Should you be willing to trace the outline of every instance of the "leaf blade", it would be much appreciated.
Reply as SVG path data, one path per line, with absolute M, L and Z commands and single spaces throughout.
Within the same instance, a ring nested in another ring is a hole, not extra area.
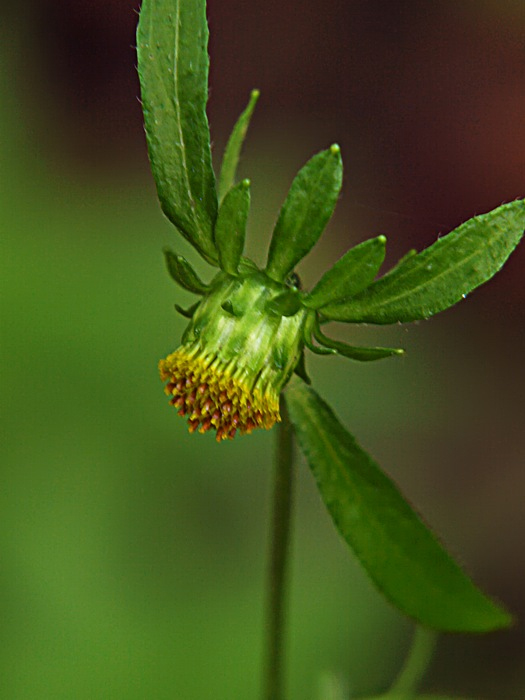
M 308 308 L 319 309 L 327 304 L 341 301 L 346 297 L 350 297 L 361 291 L 372 282 L 385 258 L 385 251 L 386 237 L 381 235 L 373 239 L 370 239 L 352 248 L 343 255 L 322 277 L 309 294 L 304 296 L 304 303 Z
M 221 201 L 227 193 L 233 186 L 235 181 L 236 172 L 242 148 L 252 115 L 260 94 L 258 90 L 254 89 L 251 93 L 248 105 L 239 117 L 233 129 L 226 146 L 223 158 L 219 177 L 218 186 L 219 200 Z
M 211 159 L 210 136 L 206 110 L 209 60 L 207 52 L 208 32 L 205 9 L 205 0 L 143 0 L 137 32 L 137 55 L 148 152 L 162 210 L 188 241 L 210 262 L 215 262 L 217 257 L 213 241 L 213 227 L 217 212 L 217 199 Z
M 338 355 L 361 362 L 374 361 L 391 357 L 395 355 L 399 356 L 404 354 L 404 350 L 397 348 L 374 347 L 352 346 L 346 343 L 329 338 L 322 333 L 317 327 L 314 333 L 315 338 L 322 346 L 336 350 Z
M 374 583 L 396 607 L 425 626 L 444 631 L 487 631 L 507 626 L 511 621 L 510 615 L 483 594 L 453 560 L 403 497 L 397 488 L 339 422 L 332 410 L 313 390 L 298 380 L 292 380 L 284 394 L 299 443 L 309 463 L 324 501 L 339 531 L 359 559 Z
M 408 322 L 427 318 L 457 303 L 471 291 L 488 280 L 500 269 L 519 242 L 525 228 L 525 200 L 517 200 L 482 215 L 472 218 L 422 252 L 408 257 L 391 271 L 348 301 L 324 306 L 321 313 L 328 319 L 348 322 L 385 324 L 399 322 Z
M 237 185 L 230 189 L 222 201 L 220 206 L 215 229 L 215 240 L 219 255 L 220 268 L 231 275 L 237 275 L 239 265 L 244 247 L 247 223 L 250 206 L 250 181 L 246 179 Z
M 333 213 L 342 184 L 342 161 L 339 147 L 335 143 L 332 147 L 313 156 L 298 173 L 293 181 L 278 218 L 271 240 L 266 271 L 271 278 L 279 282 L 283 281 L 301 259 L 308 253 L 318 240 Z

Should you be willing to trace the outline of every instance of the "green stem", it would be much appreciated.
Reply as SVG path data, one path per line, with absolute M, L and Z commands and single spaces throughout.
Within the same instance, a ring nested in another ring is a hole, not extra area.
M 266 662 L 263 695 L 264 700 L 283 700 L 283 657 L 286 579 L 289 547 L 294 478 L 293 460 L 294 456 L 294 444 L 293 431 L 284 399 L 281 397 L 280 409 L 282 421 L 278 427 L 273 504 L 271 539 L 271 555 L 268 585 L 267 634 Z
M 433 654 L 437 637 L 436 633 L 430 630 L 420 627 L 416 627 L 412 643 L 411 648 L 398 675 L 387 694 L 384 696 L 385 698 L 410 697 L 416 693 L 418 686 L 422 679 L 426 671 Z

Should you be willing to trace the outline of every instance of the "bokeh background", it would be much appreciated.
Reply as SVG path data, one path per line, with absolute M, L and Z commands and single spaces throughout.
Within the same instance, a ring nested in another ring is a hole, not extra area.
M 27 0 L 5 6 L 0 31 L 0 95 L 2 274 L 2 405 L 4 421 L 1 480 L 0 697 L 6 700 L 257 699 L 261 668 L 265 569 L 273 433 L 262 433 L 217 446 L 210 436 L 188 436 L 184 423 L 167 405 L 157 374 L 156 361 L 176 347 L 184 324 L 172 307 L 191 300 L 166 275 L 160 248 L 170 243 L 196 261 L 160 214 L 146 156 L 133 51 L 137 0 Z M 383 232 L 389 237 L 387 267 L 412 247 L 420 249 L 471 216 L 525 194 L 525 7 L 521 0 L 399 2 L 364 0 L 251 0 L 209 0 L 212 59 L 209 113 L 217 157 L 253 86 L 262 91 L 240 170 L 253 181 L 250 251 L 262 263 L 272 225 L 295 171 L 315 152 L 339 141 L 346 167 L 342 198 L 326 236 L 300 269 L 307 287 L 351 245 Z M 513 609 L 519 621 L 513 630 L 485 636 L 443 636 L 424 687 L 496 700 L 522 700 L 525 696 L 524 492 L 525 488 L 525 248 L 522 244 L 501 274 L 459 306 L 427 323 L 391 328 L 333 328 L 348 342 L 401 344 L 407 356 L 367 366 L 331 358 L 311 359 L 308 366 L 317 386 L 364 445 L 400 485 L 482 587 Z M 331 673 L 353 692 L 378 692 L 390 682 L 407 649 L 413 627 L 382 600 L 338 538 L 319 500 L 307 467 L 300 461 L 290 595 L 289 698 L 318 700 Z

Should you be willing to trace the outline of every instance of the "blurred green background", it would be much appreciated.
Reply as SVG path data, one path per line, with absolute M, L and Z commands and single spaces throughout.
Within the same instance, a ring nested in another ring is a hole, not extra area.
M 172 305 L 191 301 L 166 277 L 160 248 L 168 243 L 197 260 L 160 214 L 146 158 L 133 50 L 137 3 L 130 0 L 42 0 L 6 7 L 0 33 L 0 97 L 2 273 L 2 402 L 4 429 L 1 476 L 0 697 L 6 700 L 140 699 L 223 700 L 256 698 L 260 682 L 269 494 L 274 433 L 262 433 L 217 446 L 211 436 L 191 436 L 166 401 L 157 375 L 156 362 L 177 346 L 184 325 Z M 253 183 L 250 252 L 262 263 L 272 224 L 294 173 L 315 152 L 338 140 L 347 166 L 342 198 L 326 236 L 300 269 L 307 287 L 350 245 L 383 232 L 389 237 L 388 266 L 412 246 L 420 249 L 471 216 L 524 194 L 525 112 L 524 7 L 522 1 L 403 3 L 338 0 L 300 2 L 209 0 L 212 67 L 209 109 L 216 156 L 221 153 L 230 128 L 253 86 L 263 90 L 241 168 Z M 362 443 L 399 484 L 483 588 L 507 604 L 520 620 L 513 630 L 481 637 L 443 636 L 424 686 L 498 700 L 525 698 L 525 577 L 524 536 L 525 250 L 522 243 L 502 274 L 453 310 L 428 323 L 388 329 L 334 328 L 348 342 L 400 344 L 407 356 L 366 366 L 328 357 L 308 361 L 315 384 Z M 412 628 L 372 588 L 333 530 L 305 465 L 300 463 L 290 592 L 289 687 L 292 700 L 317 700 L 326 673 L 340 676 L 352 692 L 378 692 L 391 680 L 407 649 Z

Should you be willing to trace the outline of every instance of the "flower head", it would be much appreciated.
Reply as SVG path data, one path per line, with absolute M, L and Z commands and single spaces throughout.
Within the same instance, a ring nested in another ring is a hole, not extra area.
M 183 338 L 182 346 L 159 363 L 160 377 L 166 383 L 166 392 L 179 415 L 187 417 L 191 432 L 215 430 L 218 441 L 234 437 L 236 433 L 245 434 L 256 428 L 268 429 L 280 420 L 279 394 L 299 361 L 303 345 L 303 328 L 307 311 L 299 308 L 291 317 L 280 314 L 275 300 L 285 293 L 295 294 L 289 287 L 273 282 L 263 273 L 250 271 L 245 277 L 233 279 L 220 273 L 210 290 L 197 307 Z

